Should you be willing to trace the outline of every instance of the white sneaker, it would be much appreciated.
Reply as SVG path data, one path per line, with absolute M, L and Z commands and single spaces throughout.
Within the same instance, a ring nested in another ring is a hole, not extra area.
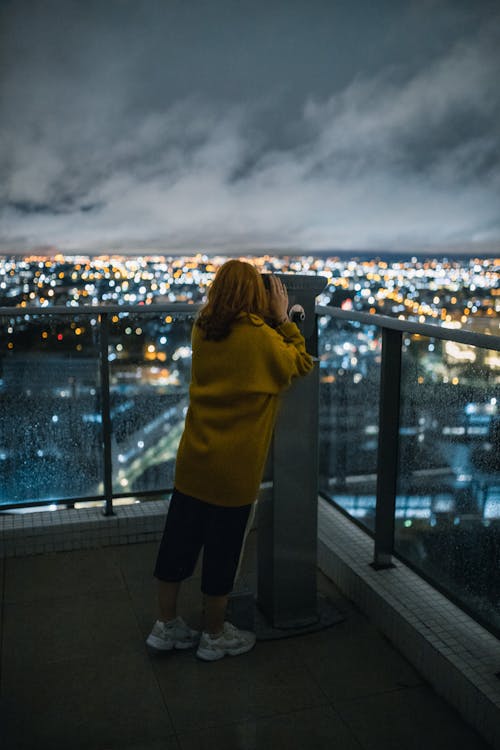
M 200 638 L 200 633 L 188 627 L 181 617 L 176 617 L 175 619 L 167 623 L 157 620 L 153 627 L 153 629 L 146 641 L 147 645 L 156 650 L 163 651 L 169 651 L 173 649 L 188 649 L 197 645 Z
M 221 659 L 226 655 L 234 656 L 248 652 L 254 647 L 256 640 L 255 634 L 249 631 L 239 630 L 229 622 L 225 622 L 222 633 L 218 637 L 213 637 L 204 631 L 202 634 L 196 656 L 201 659 L 207 661 L 213 661 Z

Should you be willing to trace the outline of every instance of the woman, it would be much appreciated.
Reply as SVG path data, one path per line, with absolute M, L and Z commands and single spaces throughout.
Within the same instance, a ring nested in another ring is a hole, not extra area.
M 195 323 L 192 335 L 192 376 L 190 388 L 190 403 L 176 461 L 175 484 L 155 569 L 158 586 L 159 616 L 147 641 L 148 645 L 159 650 L 183 649 L 198 645 L 197 657 L 210 661 L 247 652 L 255 645 L 255 634 L 239 630 L 224 620 L 228 597 L 233 587 L 250 511 L 258 493 L 275 421 L 280 393 L 289 386 L 293 377 L 308 374 L 313 365 L 297 326 L 288 319 L 288 298 L 285 286 L 274 276 L 269 277 L 269 293 L 265 288 L 261 275 L 251 264 L 231 259 L 219 269 L 208 293 L 208 298 Z M 193 574 L 202 545 L 204 549 L 201 590 L 204 595 L 203 634 L 189 628 L 177 614 L 176 603 L 181 582 Z

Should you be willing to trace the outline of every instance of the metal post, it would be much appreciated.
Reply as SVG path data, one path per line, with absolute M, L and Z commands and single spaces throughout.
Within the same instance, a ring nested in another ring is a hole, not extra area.
M 395 514 L 398 465 L 399 423 L 401 376 L 401 332 L 383 328 L 382 334 L 382 354 L 380 388 L 379 426 L 378 443 L 374 561 L 372 564 L 375 569 L 393 568 L 392 555 L 394 547 Z
M 111 430 L 110 397 L 109 358 L 108 357 L 109 327 L 109 313 L 103 312 L 99 315 L 100 321 L 100 374 L 101 396 L 101 411 L 102 431 L 104 474 L 104 490 L 105 504 L 103 512 L 106 516 L 114 515 L 113 506 L 112 469 Z
M 319 617 L 316 584 L 317 548 L 318 450 L 319 412 L 319 366 L 316 360 L 314 370 L 306 376 L 296 380 L 282 398 L 270 453 L 273 479 L 272 492 L 264 494 L 259 500 L 258 535 L 258 606 L 274 628 L 302 628 L 317 622 Z M 317 356 L 317 334 L 314 304 L 315 298 L 324 288 L 326 279 L 319 277 L 281 275 L 281 279 L 287 286 L 290 304 L 303 305 L 306 315 L 298 324 L 306 340 L 307 349 L 313 356 Z

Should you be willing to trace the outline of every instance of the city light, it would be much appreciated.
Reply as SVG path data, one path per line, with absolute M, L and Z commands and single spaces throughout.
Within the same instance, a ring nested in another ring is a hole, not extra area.
M 75 484 L 86 477 L 91 486 L 80 490 L 98 496 L 100 488 L 92 483 L 102 470 L 99 454 L 102 437 L 100 366 L 101 317 L 92 307 L 113 304 L 108 332 L 114 484 L 122 493 L 135 491 L 142 481 L 163 481 L 163 463 L 173 459 L 187 409 L 191 361 L 190 337 L 194 316 L 141 309 L 150 302 L 201 304 L 225 256 L 153 256 L 132 258 L 118 256 L 74 257 L 59 255 L 53 258 L 0 258 L 0 304 L 11 312 L 3 314 L 3 371 L 0 382 L 12 410 L 21 396 L 29 400 L 34 424 L 26 429 L 31 453 L 16 464 L 29 467 L 26 478 L 12 483 L 11 492 L 28 493 L 33 475 L 62 493 L 65 481 Z M 262 272 L 321 274 L 328 282 L 317 302 L 324 306 L 444 326 L 451 332 L 463 330 L 496 335 L 500 334 L 499 262 L 494 259 L 421 259 L 276 256 L 246 257 Z M 403 337 L 404 378 L 400 436 L 402 461 L 415 461 L 416 472 L 429 473 L 431 484 L 450 483 L 474 474 L 452 468 L 454 451 L 487 466 L 496 449 L 494 425 L 498 423 L 499 352 L 406 331 Z M 381 355 L 381 328 L 375 323 L 345 323 L 323 314 L 318 319 L 320 393 L 324 419 L 322 440 L 349 434 L 349 445 L 332 449 L 334 467 L 347 460 L 351 481 L 370 482 L 379 433 L 378 402 Z M 0 445 L 2 465 L 12 465 L 12 456 L 23 442 L 17 426 L 21 419 L 14 409 L 11 430 L 5 430 L 5 444 Z M 428 520 L 432 514 L 430 506 L 400 510 L 398 518 Z M 68 314 L 49 314 L 54 305 L 68 308 Z M 497 508 L 493 498 L 488 507 L 491 521 Z M 126 304 L 137 304 L 137 311 L 119 311 Z M 368 512 L 360 507 L 355 511 L 361 519 Z M 349 450 L 360 464 L 353 469 Z

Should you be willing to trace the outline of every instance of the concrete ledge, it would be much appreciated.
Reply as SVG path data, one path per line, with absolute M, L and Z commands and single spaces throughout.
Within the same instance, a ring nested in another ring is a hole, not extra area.
M 399 561 L 396 568 L 376 571 L 369 565 L 373 559 L 373 540 L 324 499 L 319 499 L 318 564 L 322 571 L 364 612 L 425 678 L 496 750 L 500 750 L 500 659 L 500 641 Z
M 67 509 L 20 514 L 0 514 L 0 558 L 23 556 L 48 552 L 66 551 L 140 542 L 159 541 L 162 534 L 169 500 L 161 500 L 117 506 L 115 516 L 104 516 L 101 508 Z

